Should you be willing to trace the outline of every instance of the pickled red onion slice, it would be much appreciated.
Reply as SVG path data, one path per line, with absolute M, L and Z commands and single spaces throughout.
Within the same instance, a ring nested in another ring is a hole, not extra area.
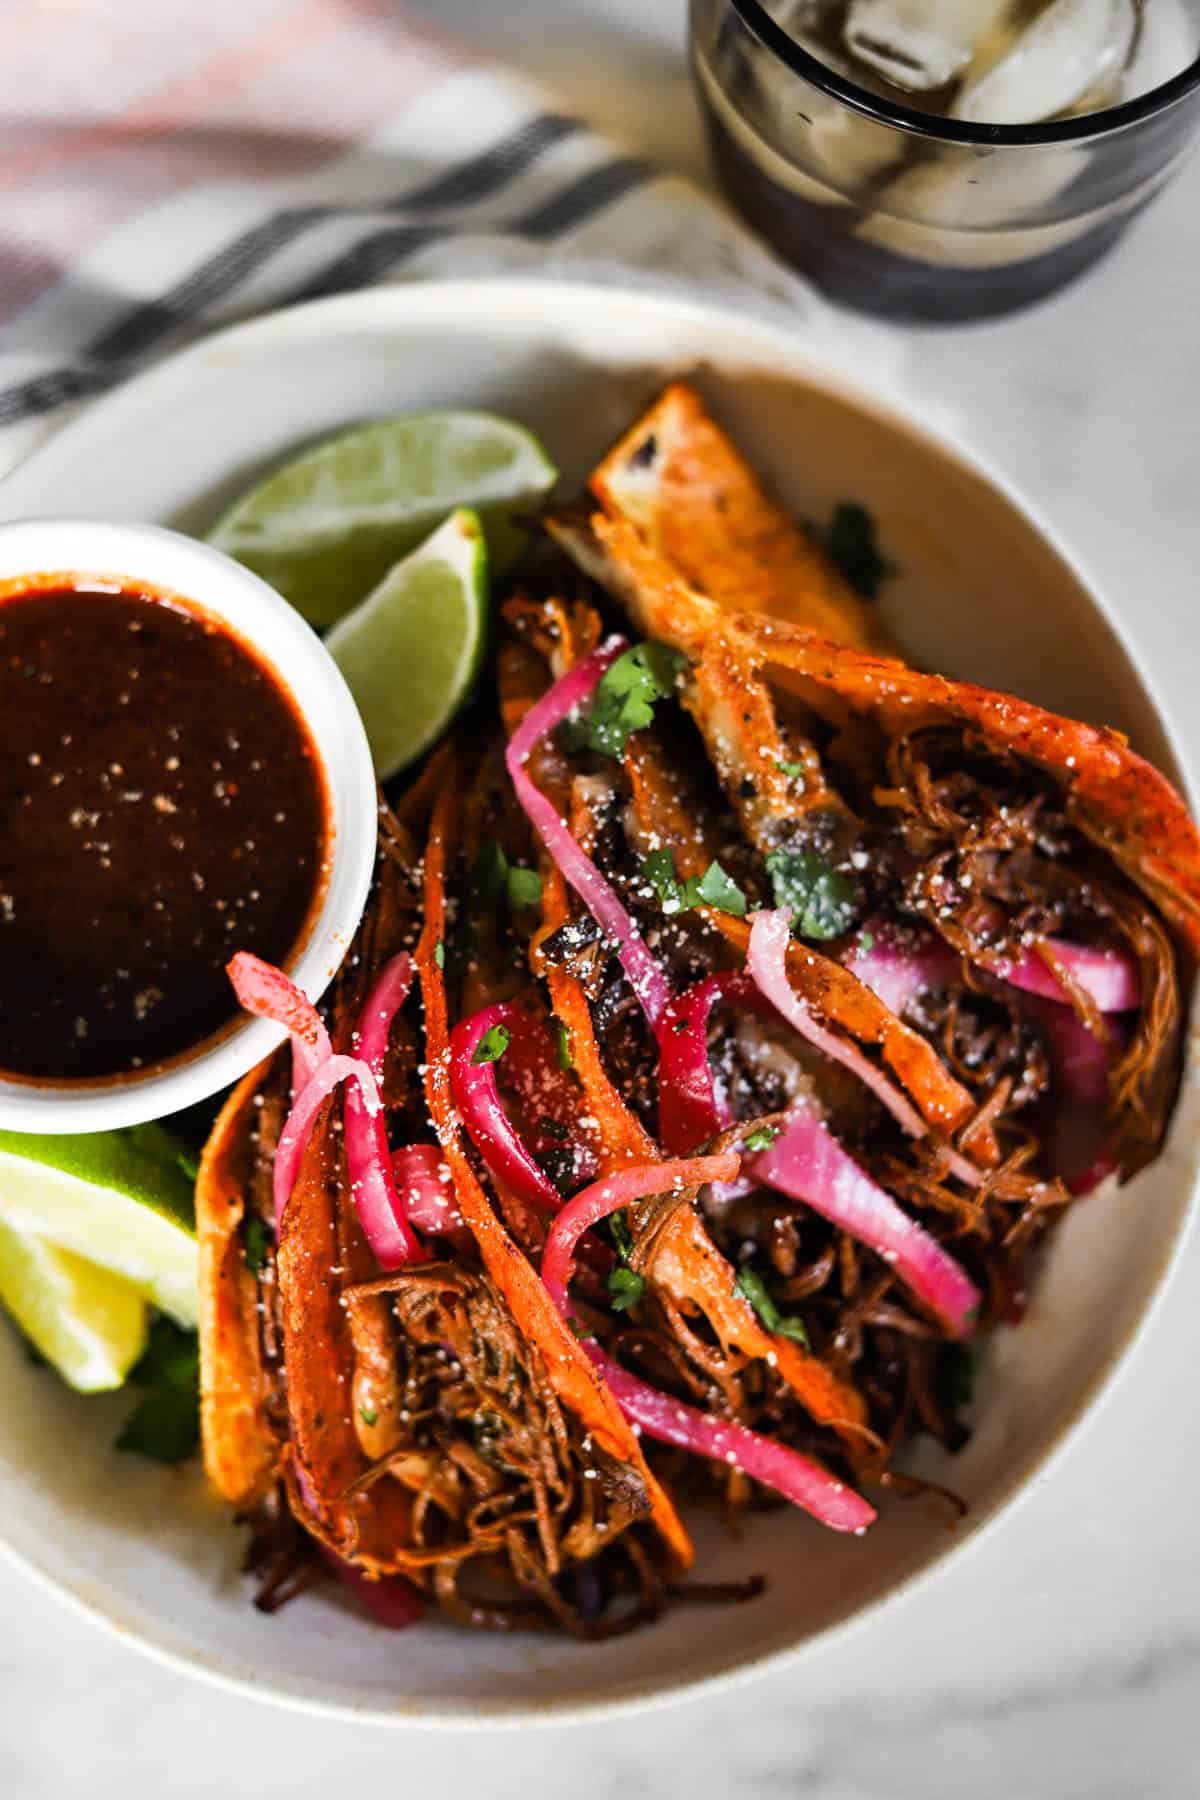
M 895 1014 L 901 1015 L 910 1003 L 924 993 L 945 987 L 954 978 L 959 966 L 958 958 L 942 941 L 931 933 L 897 927 L 888 920 L 870 919 L 853 946 L 845 966 Z M 864 939 L 871 947 L 863 948 Z
M 582 1346 L 600 1372 L 625 1416 L 645 1435 L 740 1470 L 773 1489 L 830 1528 L 842 1532 L 862 1532 L 876 1519 L 875 1510 L 852 1489 L 811 1458 L 733 1422 L 714 1419 L 650 1386 L 609 1358 L 592 1338 Z M 561 1315 L 567 1317 L 567 1288 L 574 1249 L 581 1235 L 602 1218 L 639 1199 L 683 1185 L 691 1188 L 706 1182 L 732 1180 L 738 1171 L 738 1157 L 727 1154 L 626 1168 L 595 1183 L 568 1202 L 552 1225 L 543 1254 L 541 1277 Z
M 1086 1106 L 1103 1109 L 1107 1103 L 1109 1092 L 1108 1053 L 1105 1044 L 1090 1031 L 1073 1009 L 1056 1001 L 1039 1000 L 1030 1003 L 1029 1010 L 1040 1026 L 1046 1039 L 1055 1080 L 1066 1098 Z
M 980 1302 L 980 1292 L 954 1259 L 859 1166 L 819 1118 L 804 1105 L 793 1106 L 782 1134 L 749 1163 L 749 1172 L 760 1181 L 796 1199 L 880 1255 L 918 1298 L 940 1317 L 955 1337 L 970 1337 Z
M 292 1035 L 294 1068 L 293 1103 L 276 1146 L 272 1175 L 277 1236 L 320 1105 L 343 1080 L 353 1083 L 346 1099 L 346 1153 L 356 1210 L 371 1249 L 385 1269 L 393 1269 L 421 1255 L 421 1245 L 405 1222 L 391 1176 L 382 1103 L 377 1079 L 391 1023 L 412 979 L 409 958 L 396 958 L 384 970 L 365 1008 L 367 1041 L 377 1068 L 361 1058 L 333 1054 L 329 1035 L 311 1003 L 282 972 L 247 952 L 238 952 L 227 967 L 240 1002 L 250 1011 L 284 1024 Z
M 225 967 L 242 1010 L 283 1025 L 290 1035 L 293 1052 L 293 1093 L 298 1095 L 316 1070 L 333 1054 L 329 1035 L 312 1002 L 281 970 L 248 952 L 238 951 Z
M 1050 1000 L 1031 998 L 1026 1004 L 1043 1031 L 1060 1102 L 1054 1109 L 1049 1132 L 1054 1162 L 1071 1194 L 1082 1197 L 1118 1169 L 1105 1116 L 1110 1090 L 1108 1050 L 1069 1006 Z M 1109 1033 L 1119 1035 L 1118 1021 L 1109 1020 Z
M 1046 947 L 1054 958 L 1103 1013 L 1117 1013 L 1136 1009 L 1140 1003 L 1140 981 L 1135 963 L 1127 953 L 1119 949 L 1077 944 L 1054 937 L 1046 939 Z M 1021 990 L 1059 1003 L 1070 1004 L 1070 996 L 1049 965 L 1033 948 L 1027 948 L 1016 960 L 1000 957 L 985 964 L 992 973 Z
M 371 1580 L 360 1570 L 321 1544 L 322 1558 L 341 1582 L 349 1588 L 366 1611 L 379 1623 L 391 1630 L 405 1629 L 419 1622 L 425 1613 L 421 1596 L 403 1576 L 392 1576 Z
M 1015 959 L 1000 957 L 980 962 L 991 974 L 1033 997 L 1029 1008 L 1046 1035 L 1056 1082 L 1063 1103 L 1052 1124 L 1055 1159 L 1072 1194 L 1088 1193 L 1116 1169 L 1102 1115 L 1108 1096 L 1108 1059 L 1105 1047 L 1077 1016 L 1068 992 L 1047 962 L 1030 946 Z M 856 948 L 845 965 L 897 1014 L 922 992 L 946 984 L 958 960 L 941 941 L 928 936 L 910 944 L 897 941 L 893 927 L 873 920 L 867 928 L 874 940 L 869 951 Z M 1134 960 L 1123 950 L 1078 944 L 1052 936 L 1044 941 L 1052 956 L 1107 1016 L 1134 1009 L 1140 1004 L 1140 980 Z M 981 1176 L 969 1160 L 950 1150 L 948 1167 L 968 1184 L 978 1185 Z
M 659 1062 L 659 1133 L 664 1148 L 673 1155 L 684 1155 L 732 1122 L 732 1114 L 724 1097 L 718 1094 L 709 1060 L 707 1032 L 713 1007 L 721 1000 L 744 1006 L 763 1006 L 763 998 L 751 978 L 743 973 L 710 975 L 672 1000 L 662 1016 L 658 1032 Z
M 776 1491 L 831 1530 L 861 1535 L 876 1519 L 876 1510 L 852 1488 L 811 1458 L 735 1422 L 713 1418 L 640 1380 L 604 1354 L 592 1340 L 583 1346 L 601 1372 L 624 1415 L 645 1435 L 739 1470 Z
M 871 1090 L 908 1134 L 918 1138 L 926 1135 L 928 1127 L 915 1108 L 881 1070 L 877 1069 L 857 1046 L 818 1023 L 803 1000 L 792 987 L 787 972 L 787 952 L 790 939 L 791 909 L 785 908 L 753 914 L 746 968 L 763 994 L 795 1030 L 819 1051 L 853 1072 Z
M 979 1305 L 979 1295 L 951 1257 L 856 1164 L 824 1125 L 810 1115 L 810 1131 L 793 1111 L 792 1124 L 770 1148 L 744 1165 L 748 1180 L 788 1193 L 895 1262 L 905 1281 L 940 1314 L 957 1317 Z M 690 1150 L 730 1123 L 730 1109 L 716 1096 L 707 1046 L 707 1021 L 718 998 L 743 1003 L 760 997 L 746 976 L 709 976 L 672 1002 L 663 1018 L 658 1105 L 661 1135 L 670 1151 Z M 982 1180 L 979 1170 L 956 1152 L 948 1152 L 954 1173 L 975 1184 Z M 684 1031 L 672 1030 L 676 1020 L 684 1022 Z
M 385 964 L 370 991 L 359 1019 L 355 1035 L 355 1050 L 372 1070 L 378 1082 L 382 1083 L 387 1047 L 395 1017 L 407 996 L 413 977 L 412 959 L 406 952 L 393 957 Z
M 854 945 L 845 965 L 894 1012 L 900 1015 L 908 1003 L 924 992 L 946 986 L 958 968 L 958 957 L 940 938 L 883 920 L 870 920 Z M 1078 944 L 1063 938 L 1047 937 L 1044 947 L 1104 1013 L 1134 1010 L 1140 1003 L 1140 982 L 1134 959 L 1123 949 Z M 991 974 L 1026 992 L 1069 1005 L 1071 998 L 1047 961 L 1031 945 L 1016 956 L 980 956 L 978 960 Z M 861 948 L 864 937 L 871 947 Z
M 369 1068 L 357 1058 L 331 1054 L 313 1074 L 293 1103 L 278 1140 L 273 1163 L 273 1193 L 277 1234 L 281 1226 L 285 1208 L 295 1183 L 300 1163 L 318 1113 L 325 1100 L 342 1081 L 352 1079 L 362 1083 L 368 1110 L 381 1111 L 381 1102 L 374 1078 Z
M 403 952 L 386 962 L 370 991 L 359 1018 L 355 1039 L 359 1056 L 371 1072 L 377 1104 L 371 1109 L 364 1087 L 357 1081 L 348 1088 L 345 1099 L 345 1149 L 352 1196 L 367 1242 L 383 1269 L 390 1271 L 422 1257 L 422 1247 L 408 1221 L 404 1200 L 393 1178 L 381 1092 L 388 1041 L 394 1020 L 411 986 L 413 967 L 410 956 Z
M 626 646 L 625 640 L 614 637 L 575 664 L 530 708 L 506 748 L 506 766 L 518 798 L 553 861 L 609 939 L 616 943 L 619 960 L 651 1026 L 655 1026 L 670 999 L 670 985 L 615 891 L 570 833 L 551 801 L 535 786 L 524 766 L 537 742 L 555 728 L 592 694 L 607 669 Z
M 448 1165 L 437 1147 L 428 1143 L 402 1147 L 392 1153 L 391 1163 L 394 1180 L 405 1215 L 411 1224 L 432 1235 L 444 1236 L 464 1228 L 464 1222 L 455 1198 Z
M 707 1182 L 733 1180 L 739 1170 L 739 1158 L 733 1153 L 690 1159 L 680 1159 L 625 1168 L 594 1182 L 561 1206 L 549 1230 L 542 1255 L 541 1278 L 561 1312 L 565 1310 L 567 1286 L 576 1245 L 585 1231 L 612 1213 L 643 1198 L 677 1189 L 697 1187 Z
M 456 1024 L 450 1038 L 450 1080 L 454 1099 L 468 1133 L 492 1175 L 542 1211 L 556 1213 L 563 1202 L 561 1195 L 530 1155 L 506 1115 L 499 1096 L 494 1062 L 476 1064 L 472 1060 L 485 1035 L 494 1028 L 519 1029 L 518 1009 L 509 1002 L 490 1005 Z

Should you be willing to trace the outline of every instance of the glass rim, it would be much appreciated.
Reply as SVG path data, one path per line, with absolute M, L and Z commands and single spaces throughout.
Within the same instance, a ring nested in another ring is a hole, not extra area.
M 988 124 L 947 119 L 885 98 L 842 77 L 801 47 L 759 0 L 727 0 L 748 30 L 795 74 L 824 93 L 878 123 L 941 142 L 990 147 L 1030 147 L 1074 142 L 1104 136 L 1155 116 L 1200 87 L 1200 54 L 1177 75 L 1145 93 L 1112 107 L 1066 119 L 1021 125 Z

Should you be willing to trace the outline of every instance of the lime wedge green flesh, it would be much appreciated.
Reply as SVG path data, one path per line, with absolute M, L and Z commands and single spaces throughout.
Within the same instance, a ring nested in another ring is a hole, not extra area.
M 182 1325 L 195 1326 L 198 1316 L 197 1256 L 191 1183 L 171 1156 L 171 1139 L 145 1127 L 135 1131 L 56 1136 L 0 1132 L 0 1222 L 22 1234 L 39 1237 L 118 1276 Z
M 33 1235 L 25 1235 L 0 1220 L 0 1301 L 36 1348 L 71 1387 L 87 1393 L 120 1387 L 145 1348 L 147 1337 L 147 1305 L 140 1292 L 128 1282 Z
M 470 507 L 482 517 L 495 567 L 505 567 L 523 540 L 511 517 L 547 494 L 557 473 L 536 439 L 515 423 L 483 413 L 444 411 L 411 414 L 361 427 L 321 444 L 282 467 L 235 504 L 210 532 L 210 541 L 260 574 L 316 626 L 329 625 L 365 598 L 395 562 L 418 544 L 457 507 Z
M 330 632 L 325 645 L 343 673 L 362 716 L 379 778 L 384 781 L 417 757 L 440 736 L 467 695 L 478 671 L 488 631 L 488 562 L 481 522 L 473 512 L 460 508 L 420 548 L 395 566 L 369 597 Z

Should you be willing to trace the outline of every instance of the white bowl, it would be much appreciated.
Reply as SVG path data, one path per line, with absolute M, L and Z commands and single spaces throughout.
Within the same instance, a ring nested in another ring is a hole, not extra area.
M 883 614 L 917 659 L 1125 729 L 1144 752 L 1178 777 L 1167 725 L 1104 603 L 1029 508 L 971 452 L 923 422 L 912 402 L 875 394 L 780 331 L 727 312 L 595 288 L 506 281 L 415 285 L 320 303 L 241 327 L 190 350 L 88 411 L 0 489 L 0 510 L 51 508 L 63 492 L 85 511 L 205 527 L 232 493 L 297 444 L 360 419 L 413 407 L 462 404 L 507 410 L 542 432 L 571 482 L 672 373 L 688 369 L 780 495 L 805 517 L 823 518 L 836 501 L 855 496 L 873 509 L 899 576 L 884 590 Z M 755 1517 L 736 1541 L 712 1520 L 701 1529 L 701 1571 L 716 1580 L 764 1571 L 769 1588 L 760 1601 L 711 1613 L 681 1608 L 654 1628 L 603 1645 L 469 1633 L 434 1619 L 398 1638 L 362 1622 L 333 1588 L 302 1598 L 273 1620 L 254 1613 L 238 1566 L 242 1538 L 195 1472 L 164 1472 L 109 1452 L 116 1403 L 81 1401 L 30 1369 L 16 1342 L 0 1338 L 0 1538 L 35 1571 L 143 1649 L 246 1692 L 360 1719 L 457 1725 L 506 1719 L 525 1724 L 619 1706 L 646 1705 L 808 1651 L 945 1567 L 1045 1471 L 1127 1354 L 1182 1238 L 1200 1151 L 1200 1089 L 1191 1063 L 1165 1154 L 1124 1191 L 1102 1191 L 1073 1210 L 1052 1242 L 1024 1325 L 995 1335 L 984 1361 L 975 1438 L 957 1459 L 923 1450 L 916 1464 L 963 1494 L 971 1513 L 955 1533 L 926 1502 L 893 1502 L 863 1541 L 837 1539 L 792 1511 Z
M 377 816 L 376 787 L 369 748 L 358 713 L 338 668 L 300 615 L 260 578 L 219 551 L 160 525 L 39 517 L 0 526 L 0 585 L 29 576 L 39 585 L 79 585 L 107 581 L 167 591 L 226 624 L 264 660 L 306 721 L 324 773 L 329 805 L 328 871 L 322 903 L 288 963 L 291 977 L 311 998 L 319 997 L 337 969 L 364 909 L 375 858 Z M 42 1085 L 0 1078 L 0 1127 L 46 1134 L 96 1131 L 161 1117 L 219 1093 L 262 1059 L 284 1035 L 271 1021 L 248 1019 L 171 1065 L 110 1081 Z

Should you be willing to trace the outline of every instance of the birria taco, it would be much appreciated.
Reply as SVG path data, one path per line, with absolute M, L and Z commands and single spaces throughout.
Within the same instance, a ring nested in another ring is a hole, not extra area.
M 995 1321 L 1019 1319 L 1031 1255 L 1066 1206 L 1108 1175 L 1131 1175 L 1160 1148 L 1179 1077 L 1182 1004 L 1200 942 L 1200 843 L 1178 795 L 1116 735 L 905 666 L 819 544 L 778 509 L 690 390 L 676 384 L 604 460 L 593 479 L 594 505 L 557 512 L 504 598 L 490 679 L 459 736 L 438 751 L 382 826 L 377 884 L 365 924 L 320 1018 L 277 972 L 240 957 L 232 970 L 244 1003 L 285 1023 L 292 1043 L 231 1096 L 204 1157 L 200 1188 L 205 1452 L 212 1479 L 251 1521 L 268 1604 L 300 1579 L 313 1547 L 380 1610 L 407 1618 L 424 1595 L 469 1624 L 556 1624 L 588 1636 L 626 1627 L 690 1591 L 683 1500 L 718 1496 L 731 1509 L 786 1500 L 830 1530 L 863 1533 L 883 1491 L 922 1488 L 901 1466 L 915 1432 L 960 1445 L 967 1344 Z

